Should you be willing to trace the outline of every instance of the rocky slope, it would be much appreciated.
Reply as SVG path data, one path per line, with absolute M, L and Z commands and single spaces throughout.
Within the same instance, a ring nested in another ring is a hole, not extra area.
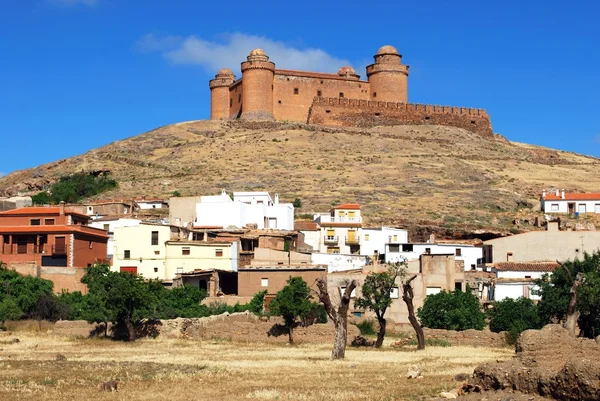
M 356 129 L 309 126 L 303 124 L 193 121 L 163 127 L 89 151 L 85 154 L 13 173 L 0 179 L 0 195 L 14 195 L 18 193 L 35 193 L 61 176 L 80 171 L 110 170 L 119 183 L 119 189 L 101 196 L 107 198 L 147 196 L 168 198 L 175 190 L 184 195 L 216 193 L 221 190 L 242 191 L 262 190 L 279 193 L 283 200 L 302 199 L 303 206 L 298 212 L 326 211 L 336 203 L 356 202 L 361 204 L 368 223 L 409 226 L 415 237 L 420 238 L 432 231 L 455 237 L 467 237 L 473 232 L 508 232 L 519 215 L 535 215 L 541 189 L 556 187 L 568 190 L 597 191 L 600 187 L 600 159 L 508 141 L 498 135 L 492 141 L 458 128 L 434 126 L 402 126 Z

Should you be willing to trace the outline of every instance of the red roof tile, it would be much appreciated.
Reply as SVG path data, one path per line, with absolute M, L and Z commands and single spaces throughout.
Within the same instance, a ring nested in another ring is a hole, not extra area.
M 77 232 L 104 238 L 110 238 L 105 231 L 101 229 L 92 227 L 77 225 L 48 225 L 32 226 L 22 225 L 20 226 L 0 226 L 0 233 L 5 233 L 9 234 L 18 233 L 29 233 L 34 234 L 38 233 L 42 234 L 49 233 L 70 233 Z
M 17 216 L 40 215 L 60 215 L 60 207 L 41 207 L 26 207 L 14 209 L 2 212 L 0 212 L 0 216 Z M 67 208 L 65 208 L 64 213 L 67 215 L 76 215 L 88 218 L 90 217 L 86 215 Z
M 550 261 L 533 261 L 531 262 L 501 262 L 493 263 L 493 267 L 497 270 L 504 271 L 515 271 L 538 272 L 551 272 L 555 270 L 559 265 L 559 263 Z
M 600 193 L 565 193 L 565 197 L 563 199 L 561 195 L 552 194 L 548 194 L 542 199 L 547 200 L 600 200 Z
M 294 230 L 299 231 L 317 231 L 320 229 L 319 228 L 318 224 L 312 221 L 297 221 L 295 222 L 294 223 Z
M 358 204 L 343 204 L 332 208 L 331 210 L 360 210 L 360 205 Z

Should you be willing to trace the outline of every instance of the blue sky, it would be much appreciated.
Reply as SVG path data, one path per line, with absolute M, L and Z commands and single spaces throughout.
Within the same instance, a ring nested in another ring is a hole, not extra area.
M 296 2 L 250 1 L 215 2 L 170 0 L 3 0 L 0 18 L 0 135 L 3 151 L 0 160 L 0 175 L 82 153 L 88 150 L 171 123 L 209 118 L 209 81 L 220 67 L 231 67 L 239 76 L 239 64 L 253 47 L 263 47 L 278 67 L 333 72 L 348 62 L 364 77 L 364 68 L 381 45 L 392 44 L 404 55 L 403 61 L 410 65 L 409 98 L 411 102 L 486 108 L 491 115 L 494 130 L 513 140 L 600 156 L 600 46 L 599 1 L 515 1 L 341 2 L 308 0 Z

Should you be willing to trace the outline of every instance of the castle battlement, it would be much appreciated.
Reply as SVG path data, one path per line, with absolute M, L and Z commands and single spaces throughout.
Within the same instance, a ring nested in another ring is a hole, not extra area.
M 425 124 L 455 126 L 486 136 L 492 136 L 491 120 L 485 109 L 408 103 L 408 66 L 402 63 L 402 57 L 393 46 L 382 46 L 374 56 L 374 63 L 366 67 L 367 80 L 362 80 L 351 66 L 342 66 L 337 74 L 299 71 L 278 69 L 262 49 L 254 49 L 241 65 L 242 77 L 237 79 L 230 69 L 222 69 L 209 84 L 211 91 L 211 119 L 279 120 L 330 125 L 359 126 L 414 124 Z

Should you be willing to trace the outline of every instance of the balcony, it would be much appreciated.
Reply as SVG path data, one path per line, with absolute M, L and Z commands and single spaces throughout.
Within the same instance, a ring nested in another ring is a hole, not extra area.
M 66 245 L 53 245 L 52 248 L 52 255 L 65 255 L 67 254 L 67 250 Z
M 345 240 L 345 244 L 348 245 L 359 245 L 360 243 L 360 237 L 358 236 L 354 236 L 356 237 L 346 237 Z
M 337 236 L 325 236 L 324 240 L 324 244 L 327 245 L 338 245 L 339 243 L 339 237 Z
M 360 217 L 338 216 L 339 217 L 329 216 L 321 216 L 320 218 L 320 222 L 321 224 L 326 223 L 342 223 L 357 224 L 361 224 L 362 222 L 362 218 Z

